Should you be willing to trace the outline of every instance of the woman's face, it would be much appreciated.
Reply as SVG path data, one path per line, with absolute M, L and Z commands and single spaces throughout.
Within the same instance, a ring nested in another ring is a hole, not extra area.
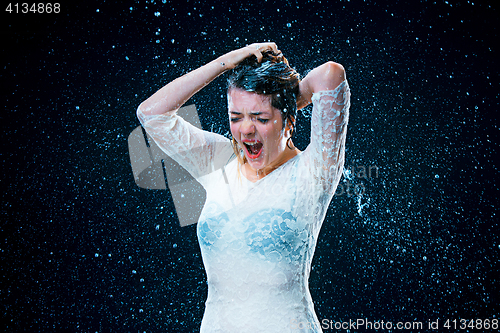
M 270 97 L 250 92 L 237 88 L 232 88 L 228 93 L 228 107 L 231 133 L 244 152 L 250 167 L 255 170 L 260 170 L 268 166 L 280 156 L 285 150 L 288 137 L 282 129 L 282 119 L 281 112 L 277 109 L 271 106 Z

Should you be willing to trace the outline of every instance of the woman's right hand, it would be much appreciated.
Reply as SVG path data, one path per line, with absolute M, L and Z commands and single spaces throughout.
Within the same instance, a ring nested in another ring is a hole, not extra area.
M 222 56 L 222 61 L 227 69 L 231 69 L 237 66 L 240 62 L 249 57 L 253 55 L 256 57 L 258 62 L 262 62 L 261 61 L 263 57 L 262 53 L 270 50 L 277 54 L 281 53 L 274 42 L 265 42 L 261 43 L 255 43 L 251 44 L 239 49 L 230 52 Z

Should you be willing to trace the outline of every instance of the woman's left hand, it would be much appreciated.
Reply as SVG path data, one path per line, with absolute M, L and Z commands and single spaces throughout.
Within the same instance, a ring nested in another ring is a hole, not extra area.
M 230 52 L 222 56 L 221 59 L 227 69 L 231 69 L 235 67 L 242 61 L 252 55 L 256 57 L 259 63 L 263 57 L 262 53 L 270 50 L 277 54 L 280 53 L 277 46 L 274 42 L 264 42 L 262 43 L 255 43 L 251 44 L 239 49 Z

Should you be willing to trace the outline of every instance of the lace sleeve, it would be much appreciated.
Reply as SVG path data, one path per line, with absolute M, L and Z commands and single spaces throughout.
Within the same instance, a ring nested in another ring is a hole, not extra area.
M 342 83 L 333 90 L 329 90 L 323 91 L 313 94 L 312 100 L 313 104 L 313 111 L 311 125 L 311 133 L 310 150 L 311 164 L 317 177 L 321 180 L 324 189 L 329 193 L 334 191 L 340 179 L 344 164 L 345 143 L 350 103 L 350 92 L 348 84 L 345 79 Z
M 138 110 L 137 115 L 143 127 L 147 133 L 155 142 L 161 150 L 189 172 L 194 177 L 198 179 L 203 176 L 212 172 L 216 169 L 224 165 L 232 154 L 232 148 L 229 140 L 223 136 L 215 133 L 204 131 L 194 126 L 179 116 L 175 113 L 151 116 L 147 116 Z

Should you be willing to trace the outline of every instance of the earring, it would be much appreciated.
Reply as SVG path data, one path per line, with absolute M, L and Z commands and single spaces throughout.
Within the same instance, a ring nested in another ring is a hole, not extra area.
M 289 149 L 293 150 L 295 147 L 291 141 L 293 134 L 294 130 L 293 124 L 292 126 L 290 123 L 290 136 L 287 140 L 287 143 L 286 144 Z M 290 143 L 291 142 L 292 146 L 291 148 Z

